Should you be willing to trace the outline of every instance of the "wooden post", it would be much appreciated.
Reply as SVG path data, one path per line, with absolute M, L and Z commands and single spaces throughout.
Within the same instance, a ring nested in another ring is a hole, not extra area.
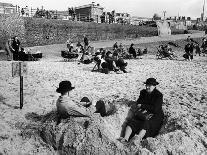
M 20 78 L 20 109 L 22 109 L 23 105 L 23 77 L 21 71 L 22 73 L 21 69 L 22 70 L 21 66 L 21 62 L 19 62 Z
M 20 78 L 20 109 L 24 108 L 23 107 L 23 75 L 26 75 L 27 73 L 27 64 L 23 62 L 19 61 L 17 62 L 13 62 L 12 65 L 12 77 L 16 77 L 19 76 Z

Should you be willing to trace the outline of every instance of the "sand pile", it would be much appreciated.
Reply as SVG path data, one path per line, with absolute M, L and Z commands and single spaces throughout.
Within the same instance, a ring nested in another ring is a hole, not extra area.
M 131 60 L 127 60 L 130 73 L 122 74 L 106 74 L 90 72 L 95 64 L 86 65 L 75 62 L 61 62 L 59 58 L 55 61 L 44 61 L 44 59 L 36 62 L 28 62 L 28 74 L 24 79 L 24 106 L 22 110 L 18 109 L 19 105 L 19 77 L 15 78 L 11 77 L 11 62 L 0 61 L 0 66 L 0 134 L 0 153 L 5 154 L 93 154 L 128 154 L 137 153 L 142 155 L 147 154 L 187 154 L 206 154 L 207 152 L 207 84 L 207 73 L 206 58 L 202 58 L 196 57 L 193 62 L 165 60 L 155 60 L 155 55 L 146 55 L 143 59 Z M 158 88 L 164 95 L 164 103 L 163 107 L 166 118 L 162 129 L 157 137 L 144 140 L 139 144 L 126 147 L 116 141 L 121 131 L 122 125 L 127 115 L 129 107 L 129 102 L 137 100 L 140 90 L 144 88 L 143 82 L 150 77 L 155 77 L 159 82 Z M 63 120 L 57 127 L 55 121 L 56 117 L 55 108 L 55 102 L 59 95 L 55 91 L 60 81 L 69 79 L 76 88 L 70 93 L 73 98 L 79 100 L 84 96 L 90 96 L 95 101 L 103 97 L 109 104 L 115 105 L 117 111 L 110 116 L 102 118 L 98 115 L 94 115 L 89 119 L 73 119 Z

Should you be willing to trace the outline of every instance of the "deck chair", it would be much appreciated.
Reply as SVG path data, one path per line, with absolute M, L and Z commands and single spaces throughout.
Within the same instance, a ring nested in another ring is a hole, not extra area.
M 76 61 L 78 59 L 79 55 L 79 54 L 71 52 L 66 51 L 62 50 L 64 51 L 61 51 L 61 56 L 63 57 L 64 61 Z

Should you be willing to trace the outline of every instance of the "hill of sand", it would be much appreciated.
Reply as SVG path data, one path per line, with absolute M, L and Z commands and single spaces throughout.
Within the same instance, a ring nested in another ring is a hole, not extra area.
M 19 77 L 12 78 L 11 73 L 11 61 L 0 61 L 0 154 L 14 155 L 19 154 L 77 154 L 84 155 L 91 154 L 95 155 L 100 154 L 132 154 L 149 155 L 153 154 L 160 155 L 203 155 L 207 154 L 207 63 L 207 57 L 200 56 L 196 56 L 192 62 L 182 60 L 182 54 L 184 53 L 183 48 L 186 43 L 182 37 L 175 41 L 180 47 L 172 47 L 178 56 L 178 60 L 159 60 L 155 59 L 156 46 L 162 43 L 166 43 L 170 40 L 158 40 L 155 42 L 136 42 L 138 48 L 149 47 L 149 53 L 140 59 L 134 59 L 126 60 L 128 63 L 127 69 L 130 73 L 120 74 L 113 73 L 105 74 L 91 71 L 95 64 L 80 64 L 76 61 L 72 62 L 64 62 L 60 55 L 60 50 L 65 48 L 65 45 L 53 45 L 41 47 L 33 47 L 33 49 L 41 50 L 44 56 L 41 60 L 33 62 L 27 62 L 28 70 L 27 76 L 24 77 L 24 104 L 23 109 L 19 110 Z M 140 91 L 145 87 L 143 83 L 150 77 L 155 77 L 160 84 L 156 87 L 164 94 L 164 103 L 163 108 L 165 115 L 165 120 L 159 135 L 154 138 L 148 138 L 134 145 L 124 146 L 116 140 L 119 136 L 131 102 L 137 100 Z M 97 114 L 91 114 L 91 118 L 65 119 L 56 127 L 56 101 L 59 95 L 55 91 L 60 81 L 69 79 L 75 88 L 70 95 L 74 99 L 79 100 L 84 96 L 90 96 L 94 102 L 101 98 L 111 105 L 115 106 L 115 111 L 109 116 L 105 117 L 101 117 Z M 95 47 L 102 47 L 103 43 L 92 43 Z M 202 41 L 197 36 L 197 41 Z M 124 45 L 130 45 L 130 41 Z M 112 46 L 114 41 L 111 41 Z

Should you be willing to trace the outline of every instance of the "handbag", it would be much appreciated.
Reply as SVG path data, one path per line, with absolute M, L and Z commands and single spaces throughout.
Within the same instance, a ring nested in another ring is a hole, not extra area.
M 137 110 L 134 116 L 135 119 L 145 120 L 149 120 L 153 115 L 153 114 L 147 111 L 140 108 L 140 109 Z

